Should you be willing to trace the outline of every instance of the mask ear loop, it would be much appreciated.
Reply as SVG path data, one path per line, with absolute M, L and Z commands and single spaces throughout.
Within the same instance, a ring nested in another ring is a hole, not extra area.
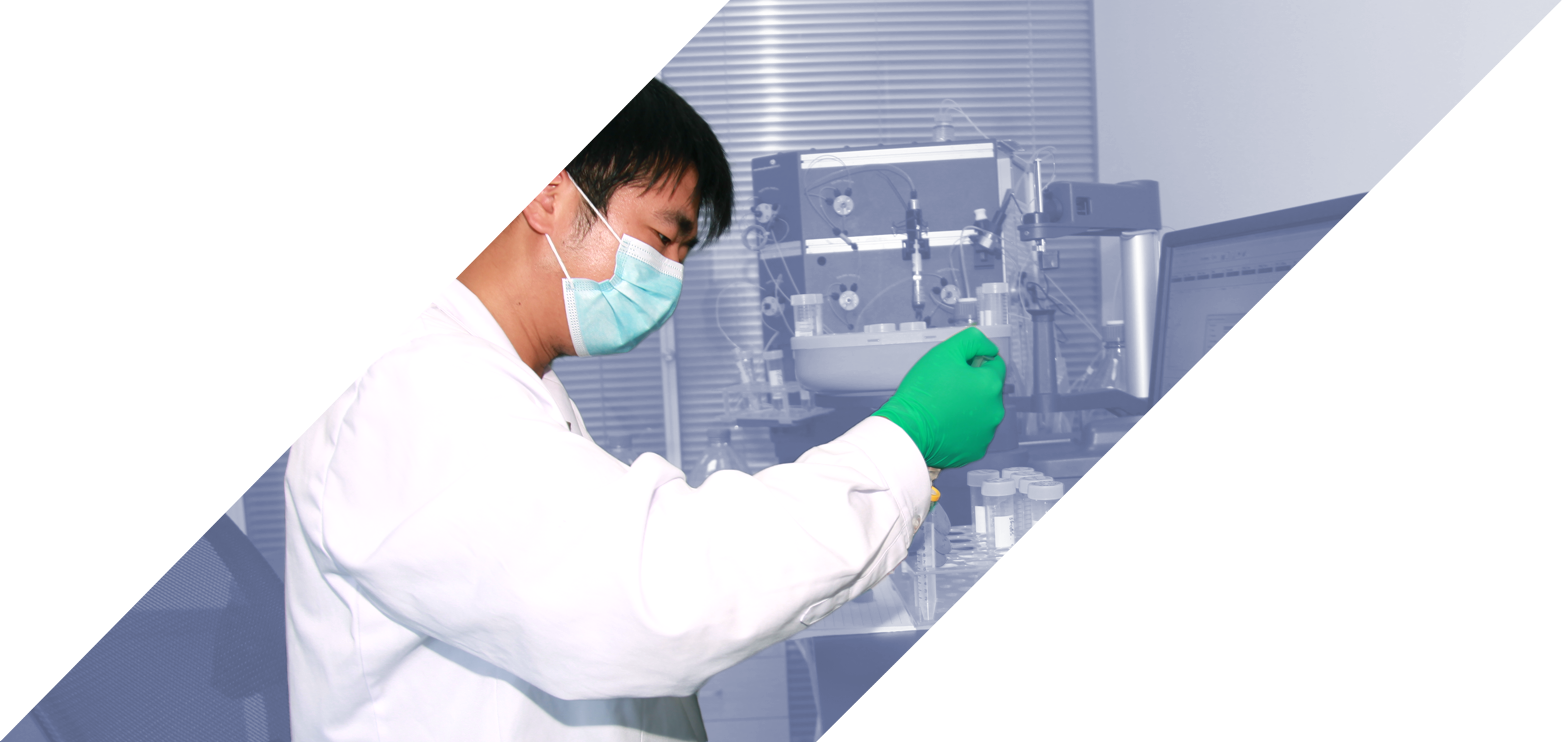
M 622 235 L 613 228 L 608 222 L 603 214 L 585 194 L 582 190 L 569 174 L 565 170 L 565 174 L 580 194 L 582 198 L 602 222 L 617 239 L 622 240 Z
M 544 235 L 559 264 L 565 275 L 566 280 L 572 280 L 572 279 L 566 267 L 565 267 L 561 257 L 549 235 L 545 233 Z

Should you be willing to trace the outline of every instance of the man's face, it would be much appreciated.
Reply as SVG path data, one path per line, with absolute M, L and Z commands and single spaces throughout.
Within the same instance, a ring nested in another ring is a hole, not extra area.
M 677 182 L 665 181 L 653 190 L 630 184 L 619 188 L 605 206 L 604 212 L 613 229 L 635 237 L 670 259 L 683 263 L 697 239 L 697 206 L 694 200 L 696 176 L 690 168 Z M 591 212 L 583 196 L 575 190 L 578 212 L 572 242 L 579 248 L 569 260 L 572 274 L 598 281 L 607 280 L 613 274 L 618 243 L 612 232 L 598 220 L 593 220 L 589 228 L 583 231 L 579 229 Z

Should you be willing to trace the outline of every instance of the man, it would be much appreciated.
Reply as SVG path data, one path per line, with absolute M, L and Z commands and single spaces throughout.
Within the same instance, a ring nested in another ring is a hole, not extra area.
M 424 314 L 410 340 L 377 361 L 294 446 L 287 474 L 287 621 L 293 740 L 703 740 L 704 731 L 693 694 L 714 674 L 806 627 L 878 582 L 899 563 L 930 505 L 929 466 L 957 466 L 982 456 L 1001 417 L 1002 360 L 972 368 L 969 359 L 997 349 L 974 329 L 929 352 L 883 409 L 835 441 L 756 475 L 720 471 L 696 490 L 674 464 L 648 453 L 627 467 L 593 444 L 549 364 L 560 355 L 594 355 L 626 351 L 671 316 L 703 208 L 709 240 L 728 227 L 733 197 L 726 156 L 707 124 L 669 88 L 653 80 L 518 216 Z

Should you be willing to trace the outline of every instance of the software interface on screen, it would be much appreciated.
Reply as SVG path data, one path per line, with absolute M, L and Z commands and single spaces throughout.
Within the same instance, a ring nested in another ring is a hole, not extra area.
M 1313 506 L 1344 511 L 1356 422 L 1356 389 L 1361 373 L 1375 216 L 1366 215 L 1173 248 L 1168 274 L 1160 378 L 1156 391 L 1157 420 L 1153 456 L 1156 465 L 1220 484 Z

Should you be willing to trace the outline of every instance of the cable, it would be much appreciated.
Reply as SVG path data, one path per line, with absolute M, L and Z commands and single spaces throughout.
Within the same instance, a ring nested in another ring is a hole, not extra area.
M 1088 330 L 1099 340 L 1104 342 L 1104 337 L 1099 330 L 1089 319 L 1084 313 L 1072 300 L 1062 288 L 1050 277 L 1043 272 L 1042 277 L 1053 286 L 1075 312 L 1075 318 L 1083 322 Z
M 730 291 L 736 288 L 743 287 L 752 287 L 757 289 L 763 295 L 763 287 L 746 281 L 742 281 L 728 286 L 723 289 L 719 292 L 716 300 L 715 315 L 716 322 L 718 329 L 726 340 L 736 349 L 741 349 L 741 346 L 731 339 L 730 335 L 726 331 L 722 323 L 722 298 Z
M 892 290 L 904 284 L 911 283 L 912 277 L 906 277 L 886 287 L 877 294 L 868 302 L 864 306 L 862 312 L 859 316 L 864 326 L 871 324 L 866 320 L 869 316 L 869 311 L 882 297 L 886 295 Z
M 945 98 L 940 103 L 939 113 L 945 110 L 952 110 L 958 112 L 982 138 L 989 138 L 974 122 L 953 99 Z

